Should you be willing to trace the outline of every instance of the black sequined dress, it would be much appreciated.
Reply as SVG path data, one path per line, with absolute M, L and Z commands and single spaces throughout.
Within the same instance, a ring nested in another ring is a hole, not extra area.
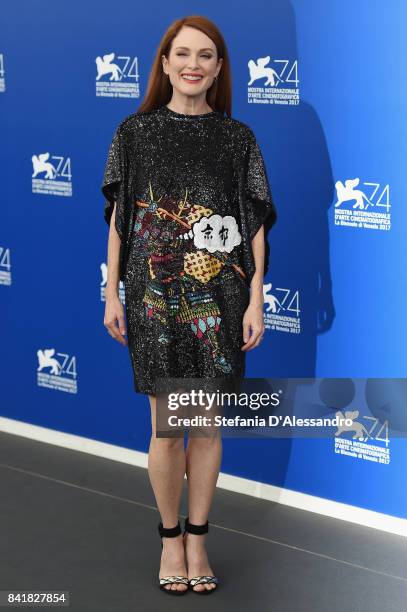
M 245 359 L 242 320 L 250 299 L 250 282 L 255 270 L 251 240 L 264 223 L 266 239 L 265 274 L 269 264 L 268 232 L 276 220 L 276 212 L 261 151 L 251 128 L 244 123 L 215 111 L 198 115 L 181 114 L 162 106 L 156 110 L 129 115 L 117 127 L 110 146 L 101 189 L 105 197 L 104 218 L 109 223 L 116 200 L 116 228 L 121 240 L 120 255 L 120 278 L 124 283 L 128 345 L 134 376 L 135 392 L 156 394 L 155 378 L 223 378 L 245 376 Z

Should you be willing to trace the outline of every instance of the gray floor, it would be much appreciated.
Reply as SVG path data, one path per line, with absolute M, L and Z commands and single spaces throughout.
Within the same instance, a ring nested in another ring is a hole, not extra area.
M 221 580 L 218 592 L 205 598 L 190 592 L 183 597 L 170 597 L 158 589 L 157 582 L 161 545 L 157 530 L 159 518 L 146 470 L 14 436 L 0 433 L 1 531 L 0 590 L 69 590 L 71 599 L 70 609 L 76 612 L 113 612 L 156 611 L 161 606 L 167 610 L 205 610 L 292 612 L 400 612 L 406 609 L 407 593 L 407 539 L 311 513 L 217 489 L 211 513 L 208 546 L 212 567 Z M 181 512 L 185 517 L 187 508 L 184 497 Z

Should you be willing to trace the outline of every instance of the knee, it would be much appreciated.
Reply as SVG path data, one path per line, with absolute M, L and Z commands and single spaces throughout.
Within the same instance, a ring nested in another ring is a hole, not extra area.
M 151 442 L 164 450 L 169 451 L 173 451 L 175 452 L 180 450 L 184 445 L 184 437 L 157 437 L 154 435 L 151 436 Z
M 221 433 L 219 428 L 194 428 L 193 434 L 188 436 L 188 443 L 197 446 L 210 446 L 221 442 Z

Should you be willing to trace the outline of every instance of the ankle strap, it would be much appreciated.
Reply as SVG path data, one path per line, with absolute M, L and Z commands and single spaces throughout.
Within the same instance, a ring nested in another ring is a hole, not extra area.
M 200 535 L 207 533 L 209 528 L 209 521 L 202 525 L 199 525 L 193 524 L 189 522 L 189 517 L 186 517 L 185 522 L 185 531 L 186 531 L 193 534 Z
M 176 526 L 171 528 L 164 528 L 162 522 L 159 523 L 158 528 L 161 537 L 175 537 L 181 534 L 181 528 L 179 520 Z

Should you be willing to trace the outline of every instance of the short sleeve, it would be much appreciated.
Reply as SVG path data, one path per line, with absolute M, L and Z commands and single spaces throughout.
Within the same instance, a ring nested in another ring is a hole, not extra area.
M 124 145 L 127 141 L 124 135 L 124 128 L 122 122 L 115 130 L 108 152 L 101 189 L 105 198 L 104 207 L 104 218 L 109 226 L 116 201 L 115 226 L 121 242 L 120 247 L 120 280 L 124 281 L 127 260 L 129 241 L 131 235 L 133 207 L 131 205 L 131 191 L 129 186 L 131 182 L 130 178 L 128 147 Z
M 269 269 L 270 249 L 268 241 L 268 235 L 270 230 L 277 220 L 277 213 L 274 201 L 272 195 L 264 159 L 260 147 L 252 130 L 250 128 L 246 161 L 245 188 L 244 187 L 246 222 L 250 241 L 254 238 L 261 226 L 264 225 L 265 244 L 264 275 L 266 275 Z M 254 270 L 249 272 L 251 277 Z
M 121 132 L 120 125 L 115 131 L 109 149 L 107 159 L 104 171 L 103 182 L 101 188 L 102 192 L 105 197 L 104 210 L 104 219 L 109 225 L 113 211 L 115 201 L 117 202 L 116 211 L 116 228 L 120 238 L 123 239 L 124 221 L 123 199 L 124 181 L 124 161 L 123 138 Z

